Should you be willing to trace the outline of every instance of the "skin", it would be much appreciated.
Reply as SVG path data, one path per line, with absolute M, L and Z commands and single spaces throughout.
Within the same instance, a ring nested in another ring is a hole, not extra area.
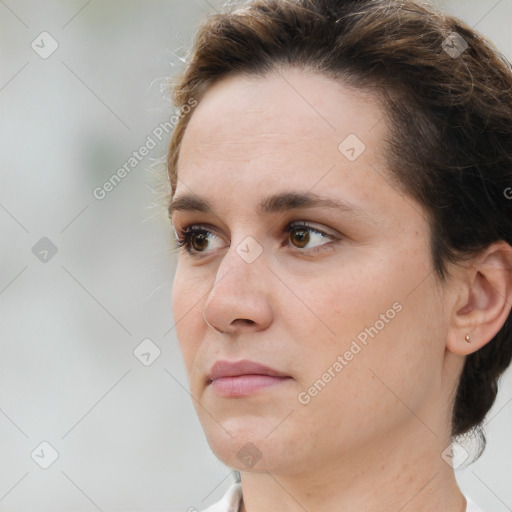
M 449 280 L 441 285 L 431 265 L 425 210 L 393 183 L 386 164 L 384 141 L 388 131 L 378 99 L 328 78 L 289 68 L 261 77 L 236 76 L 222 79 L 207 91 L 192 115 L 181 145 L 175 200 L 189 193 L 208 200 L 214 208 L 212 213 L 171 209 L 171 220 L 178 234 L 190 224 L 205 225 L 212 235 L 194 256 L 181 247 L 173 288 L 173 316 L 196 410 L 211 448 L 220 460 L 241 472 L 245 511 L 345 511 L 464 512 L 466 502 L 456 483 L 452 469 L 440 456 L 450 443 L 451 399 L 466 355 L 489 341 L 510 312 L 511 292 L 502 275 L 511 267 L 510 246 L 496 245 L 466 265 L 451 269 Z M 292 378 L 246 397 L 221 397 L 210 387 L 206 375 L 217 359 L 257 361 L 285 373 Z M 261 214 L 258 209 L 259 202 L 270 195 L 288 191 L 310 192 L 355 205 L 356 210 L 316 207 Z M 367 344 L 305 405 L 298 400 L 351 346 L 357 336 L 396 304 L 401 308 Z M 337 147 L 350 134 L 356 134 L 367 148 L 355 161 L 349 161 Z M 303 221 L 326 234 L 311 232 L 308 244 L 284 229 L 293 221 Z M 250 264 L 236 250 L 249 236 L 256 240 L 263 252 Z M 250 441 L 262 457 L 250 468 L 236 454 Z M 471 332 L 472 344 L 463 340 Z

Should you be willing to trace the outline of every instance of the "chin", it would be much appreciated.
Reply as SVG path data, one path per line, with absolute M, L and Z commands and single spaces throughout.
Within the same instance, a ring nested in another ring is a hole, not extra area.
M 293 441 L 287 438 L 286 429 L 281 432 L 275 431 L 276 421 L 269 419 L 250 417 L 246 418 L 233 418 L 228 421 L 223 421 L 221 426 L 209 417 L 207 425 L 203 425 L 207 441 L 212 451 L 219 460 L 227 466 L 242 472 L 264 473 L 269 472 L 275 474 L 292 473 L 298 470 L 298 460 L 290 458 L 295 455 L 294 450 L 290 450 L 290 445 L 296 445 Z

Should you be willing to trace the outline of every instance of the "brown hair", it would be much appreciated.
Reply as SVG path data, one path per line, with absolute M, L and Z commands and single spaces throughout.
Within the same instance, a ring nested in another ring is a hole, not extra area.
M 180 109 L 192 100 L 199 102 L 207 89 L 220 78 L 237 73 L 260 75 L 288 66 L 311 70 L 374 93 L 382 100 L 388 114 L 389 134 L 387 157 L 391 174 L 404 191 L 424 206 L 429 216 L 433 268 L 442 282 L 446 279 L 447 263 L 456 263 L 501 239 L 512 245 L 512 201 L 506 192 L 512 185 L 512 74 L 509 63 L 489 40 L 458 19 L 414 1 L 388 0 L 255 0 L 234 11 L 209 17 L 199 29 L 189 61 L 174 88 L 174 102 Z M 485 447 L 485 438 L 481 424 L 496 398 L 498 379 L 512 360 L 512 318 L 510 314 L 503 327 L 491 342 L 467 357 L 454 399 L 452 422 L 452 437 L 474 431 L 482 441 L 479 456 Z M 171 138 L 168 157 L 168 169 L 173 196 L 176 188 L 180 144 L 192 111 L 180 117 Z

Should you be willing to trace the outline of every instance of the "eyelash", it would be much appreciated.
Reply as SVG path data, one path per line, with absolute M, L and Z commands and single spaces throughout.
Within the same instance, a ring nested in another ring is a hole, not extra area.
M 208 251 L 197 251 L 192 248 L 191 244 L 193 235 L 198 233 L 215 234 L 204 226 L 193 224 L 176 231 L 175 242 L 178 249 L 184 248 L 190 255 L 195 256 L 203 253 L 207 255 Z M 302 228 L 331 239 L 336 240 L 334 236 L 328 234 L 310 225 L 303 221 L 296 221 L 289 223 L 285 228 L 283 232 L 289 236 L 289 235 L 292 230 L 296 228 Z M 306 252 L 315 252 L 324 249 L 326 244 L 322 244 L 322 245 L 308 249 L 302 249 L 295 247 L 296 250 L 303 253 Z

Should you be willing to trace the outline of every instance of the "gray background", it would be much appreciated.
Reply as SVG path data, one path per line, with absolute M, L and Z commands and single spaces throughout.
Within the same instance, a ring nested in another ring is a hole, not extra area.
M 63 0 L 58 1 L 0 0 L 0 127 L 1 145 L 0 229 L 3 249 L 0 253 L 0 318 L 2 347 L 0 365 L 0 511 L 126 511 L 131 510 L 162 511 L 200 509 L 219 499 L 232 480 L 231 472 L 210 453 L 186 390 L 186 378 L 173 327 L 170 298 L 175 261 L 165 209 L 168 191 L 162 164 L 169 135 L 158 141 L 154 131 L 174 113 L 165 93 L 166 78 L 177 70 L 199 20 L 223 3 L 219 1 Z M 489 417 L 487 451 L 477 463 L 457 473 L 462 488 L 489 512 L 512 511 L 512 377 L 510 371 L 502 384 L 499 399 Z M 512 59 L 512 0 L 447 1 L 440 4 L 493 38 L 508 57 Z M 148 136 L 158 143 L 102 201 L 92 194 L 148 140 Z M 150 363 L 158 346 L 161 355 L 146 367 L 133 353 L 144 339 L 152 340 Z M 50 442 L 59 456 L 47 470 L 39 466 L 51 462 L 51 452 L 42 442 Z M 57 50 L 45 59 L 41 56 L 52 44 L 45 31 L 59 44 Z

